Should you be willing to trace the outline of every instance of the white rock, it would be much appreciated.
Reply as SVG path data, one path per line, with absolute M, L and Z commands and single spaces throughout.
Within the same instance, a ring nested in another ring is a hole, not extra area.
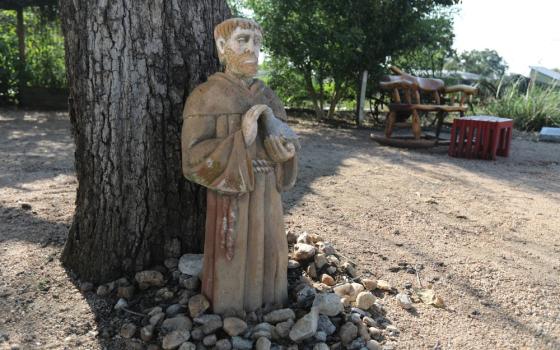
M 412 302 L 409 296 L 410 295 L 408 295 L 404 293 L 400 293 L 396 295 L 396 298 L 400 306 L 404 309 L 411 309 L 413 306 Z
M 311 259 L 315 254 L 316 250 L 314 246 L 307 244 L 301 243 L 299 243 L 294 246 L 294 259 L 298 261 L 301 261 Z
M 203 254 L 186 254 L 180 257 L 178 267 L 182 274 L 186 274 L 192 276 L 199 276 L 203 268 Z
M 128 305 L 127 301 L 123 298 L 120 298 L 117 302 L 115 306 L 114 307 L 115 310 L 119 310 L 127 307 Z
M 313 337 L 316 331 L 317 331 L 319 314 L 318 310 L 315 308 L 311 308 L 311 311 L 303 317 L 297 321 L 290 331 L 289 336 L 292 341 L 297 342 Z
M 296 242 L 298 243 L 302 243 L 309 244 L 313 243 L 308 233 L 306 232 L 304 232 L 298 236 Z
M 389 282 L 388 282 L 384 280 L 377 280 L 377 289 L 379 289 L 385 291 L 391 291 L 392 289 L 392 287 Z
M 190 335 L 189 331 L 174 331 L 164 336 L 162 344 L 162 348 L 165 350 L 171 350 L 176 349 L 183 343 L 189 340 L 190 336 Z
M 344 308 L 339 296 L 337 294 L 331 293 L 325 294 L 321 293 L 317 294 L 313 303 L 313 307 L 317 308 L 319 313 L 328 316 L 335 316 L 344 310 Z
M 223 328 L 226 333 L 231 336 L 236 336 L 244 332 L 247 328 L 247 323 L 244 321 L 238 318 L 234 317 L 226 317 L 223 322 Z
M 376 300 L 375 296 L 370 292 L 369 291 L 365 291 L 359 293 L 356 299 L 356 307 L 357 307 L 363 310 L 367 310 L 373 306 Z
M 292 320 L 296 318 L 296 316 L 293 310 L 288 308 L 284 308 L 286 309 L 281 309 L 273 311 L 267 314 L 263 317 L 264 321 L 270 323 L 274 324 L 292 319 Z

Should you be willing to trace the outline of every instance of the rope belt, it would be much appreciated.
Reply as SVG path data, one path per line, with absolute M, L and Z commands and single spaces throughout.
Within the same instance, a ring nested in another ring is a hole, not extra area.
M 274 171 L 274 163 L 271 162 L 266 160 L 258 159 L 254 159 L 256 160 L 252 160 L 253 169 L 254 173 L 269 173 Z

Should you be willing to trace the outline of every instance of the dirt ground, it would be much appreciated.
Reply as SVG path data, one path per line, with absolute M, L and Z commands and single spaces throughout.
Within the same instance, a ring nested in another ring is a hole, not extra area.
M 369 140 L 367 130 L 339 129 L 301 123 L 295 127 L 303 139 L 298 186 L 285 196 L 286 220 L 289 229 L 319 234 L 333 242 L 341 254 L 357 263 L 360 273 L 389 281 L 401 291 L 408 281 L 415 287 L 431 284 L 447 304 L 446 310 L 418 304 L 412 312 L 401 309 L 390 294 L 381 299 L 388 311 L 388 317 L 400 330 L 395 349 L 560 349 L 560 145 L 534 142 L 529 135 L 516 135 L 509 158 L 490 161 L 456 159 L 447 157 L 445 148 L 415 151 L 379 146 Z M 20 349 L 103 349 L 98 322 L 105 316 L 100 310 L 108 309 L 107 301 L 91 293 L 81 294 L 58 260 L 73 213 L 77 183 L 73 171 L 73 146 L 66 113 L 20 112 L 0 110 L 0 349 L 10 349 L 18 343 Z M 399 266 L 407 264 L 417 267 L 419 279 Z

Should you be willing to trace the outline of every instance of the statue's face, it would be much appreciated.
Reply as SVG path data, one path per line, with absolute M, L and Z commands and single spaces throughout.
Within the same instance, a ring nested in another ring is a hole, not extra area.
M 262 35 L 259 30 L 249 29 L 244 29 L 238 26 L 233 32 L 227 41 L 221 37 L 217 41 L 217 46 L 228 71 L 241 78 L 251 78 L 255 76 L 258 70 L 258 59 L 262 43 Z

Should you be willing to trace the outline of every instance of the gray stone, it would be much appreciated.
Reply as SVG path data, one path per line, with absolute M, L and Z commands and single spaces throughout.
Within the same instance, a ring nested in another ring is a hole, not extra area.
M 157 291 L 155 295 L 155 300 L 158 301 L 169 300 L 173 298 L 175 293 L 166 287 L 165 287 L 158 290 Z
M 543 127 L 540 132 L 539 135 L 539 141 L 554 142 L 560 143 L 560 128 L 547 127 Z
M 306 286 L 296 293 L 296 298 L 298 303 L 302 305 L 307 305 L 307 304 L 311 305 L 315 298 L 316 294 L 316 293 L 315 289 L 311 287 L 306 285 Z
M 285 338 L 289 337 L 289 333 L 291 329 L 295 323 L 294 320 L 290 319 L 286 321 L 276 324 L 275 328 L 275 332 L 278 336 L 280 338 Z
M 294 256 L 293 254 L 294 259 L 301 262 L 301 261 L 308 260 L 314 257 L 316 250 L 314 246 L 312 245 L 307 244 L 303 243 L 299 243 L 294 246 Z
M 150 309 L 148 310 L 150 311 L 146 311 L 148 315 L 150 317 L 160 313 L 164 311 L 163 310 L 162 307 L 157 306 Z
M 315 347 L 314 345 L 313 350 L 330 350 L 328 345 L 325 343 L 317 343 L 319 344 L 315 344 Z
M 192 276 L 199 276 L 202 270 L 203 266 L 203 254 L 184 254 L 180 259 L 178 265 L 179 270 L 184 274 Z
M 296 322 L 292 328 L 289 334 L 290 339 L 295 342 L 299 342 L 306 339 L 313 337 L 317 330 L 318 324 L 319 313 L 316 308 L 312 308 L 310 312 Z
M 184 311 L 186 310 L 185 306 L 184 306 L 180 304 L 173 304 L 168 307 L 167 306 L 166 312 L 165 310 L 167 316 L 170 317 L 178 315 L 180 313 L 186 312 Z
M 332 244 L 328 242 L 320 242 L 318 243 L 319 251 L 327 256 L 334 255 L 336 254 L 336 250 Z
M 150 324 L 156 326 L 165 318 L 165 314 L 162 312 L 160 312 L 155 314 L 150 317 L 149 322 Z
M 93 290 L 94 286 L 93 283 L 89 282 L 82 282 L 80 285 L 80 290 L 83 292 L 88 292 L 92 290 Z
M 110 292 L 109 287 L 106 285 L 99 285 L 96 292 L 97 295 L 103 297 L 103 296 L 107 296 Z
M 352 313 L 350 316 L 350 321 L 354 323 L 355 324 L 361 323 L 361 315 L 357 313 Z
M 369 331 L 370 336 L 375 337 L 377 337 L 381 335 L 382 333 L 382 331 L 376 327 L 372 326 L 368 328 L 368 333 Z
M 341 328 L 339 332 L 339 335 L 341 340 L 343 344 L 348 344 L 352 342 L 357 336 L 358 332 L 358 330 L 357 326 L 350 322 L 346 322 Z
M 197 317 L 203 313 L 210 307 L 210 303 L 209 302 L 204 295 L 200 294 L 194 296 L 189 299 L 188 304 L 189 312 L 191 317 Z
M 324 315 L 320 315 L 319 317 L 317 330 L 326 333 L 327 335 L 331 335 L 335 333 L 336 331 L 336 327 L 328 317 Z
M 263 319 L 267 322 L 270 323 L 275 324 L 281 322 L 287 321 L 289 319 L 293 319 L 297 318 L 293 310 L 288 308 L 284 308 L 286 309 L 281 309 L 273 311 L 265 315 Z
M 182 286 L 188 290 L 195 291 L 199 289 L 201 284 L 200 279 L 196 276 L 192 276 L 180 274 L 182 275 L 179 278 L 179 282 L 181 286 Z
M 234 317 L 226 317 L 223 321 L 223 328 L 226 333 L 230 336 L 236 336 L 243 333 L 247 328 L 247 323 L 244 321 L 238 318 Z
M 368 327 L 363 323 L 359 323 L 357 324 L 358 328 L 358 333 L 360 337 L 366 341 L 370 340 L 371 338 L 370 333 L 369 335 Z
M 412 308 L 413 306 L 412 302 L 409 296 L 410 295 L 408 295 L 404 293 L 400 293 L 396 295 L 396 299 L 402 308 L 407 310 Z
M 132 323 L 125 323 L 121 328 L 119 333 L 123 338 L 127 338 L 128 339 L 134 337 L 137 327 Z
M 344 262 L 341 267 L 346 270 L 347 273 L 353 278 L 357 277 L 358 275 L 357 271 L 353 264 L 352 264 L 348 262 Z
M 176 349 L 183 343 L 189 340 L 190 336 L 190 335 L 189 331 L 184 330 L 182 331 L 174 331 L 170 333 L 163 337 L 162 348 L 165 350 L 171 350 Z
M 180 261 L 176 258 L 168 258 L 164 260 L 164 266 L 169 270 L 176 270 L 178 267 L 178 261 Z
M 327 340 L 327 334 L 323 331 L 317 331 L 314 337 L 317 341 L 324 342 Z
M 367 340 L 366 346 L 368 350 L 382 350 L 382 348 L 380 344 L 375 340 L 369 340 L 368 342 Z
M 202 340 L 204 337 L 204 333 L 201 328 L 202 327 L 199 327 L 192 329 L 191 334 L 192 339 L 198 341 Z
M 203 338 L 203 342 L 204 346 L 210 347 L 215 345 L 217 341 L 217 337 L 214 333 Z
M 359 337 L 355 339 L 346 347 L 350 350 L 358 350 L 363 348 L 366 347 L 366 342 L 363 338 Z
M 139 285 L 140 289 L 145 289 L 151 287 L 162 287 L 165 283 L 163 274 L 161 272 L 153 270 L 146 270 L 136 273 L 135 279 Z
M 152 325 L 148 325 L 140 329 L 140 337 L 143 341 L 148 342 L 152 340 L 154 333 L 154 326 Z
M 217 341 L 215 346 L 215 350 L 231 350 L 232 348 L 231 341 L 230 343 L 229 339 L 222 339 Z
M 180 346 L 179 350 L 196 350 L 196 345 L 194 343 L 190 342 L 185 342 Z
M 288 264 L 288 269 L 292 269 L 299 268 L 301 264 L 297 261 L 295 260 L 289 259 Z
M 270 340 L 264 337 L 262 337 L 257 340 L 255 348 L 257 350 L 270 350 L 271 346 L 271 344 Z
M 218 315 L 211 314 L 207 314 L 198 317 L 193 320 L 196 323 L 201 325 L 201 328 L 203 332 L 207 335 L 213 333 L 219 329 L 223 326 L 222 318 Z
M 182 315 L 167 319 L 162 323 L 161 328 L 164 332 L 168 332 L 184 330 L 189 330 L 189 332 L 192 328 L 192 321 L 187 317 Z
M 361 320 L 369 327 L 375 327 L 377 326 L 377 322 L 371 317 L 370 316 L 366 316 Z
M 130 299 L 134 296 L 135 288 L 133 285 L 129 285 L 127 286 L 119 286 L 117 290 L 117 296 L 121 298 Z
M 344 308 L 339 296 L 333 293 L 321 293 L 317 294 L 312 305 L 318 309 L 319 313 L 328 316 L 335 316 L 344 310 Z
M 363 317 L 371 317 L 371 313 L 363 310 L 359 308 L 355 307 L 352 307 L 351 310 L 352 313 L 356 313 L 362 316 Z
M 235 349 L 244 350 L 251 350 L 253 346 L 253 342 L 250 340 L 242 338 L 238 336 L 235 336 L 231 338 L 232 343 L 232 347 Z
M 317 269 L 320 269 L 327 264 L 329 263 L 325 254 L 320 253 L 315 255 L 314 260 L 315 264 Z

